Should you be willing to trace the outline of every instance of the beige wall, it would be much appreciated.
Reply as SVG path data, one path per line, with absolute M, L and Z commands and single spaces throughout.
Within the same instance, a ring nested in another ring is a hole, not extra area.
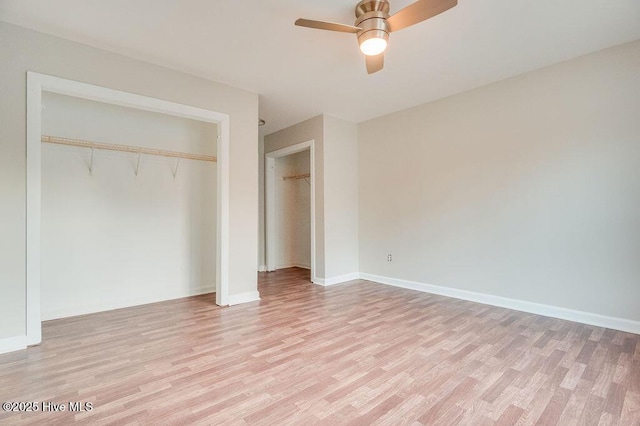
M 325 277 L 329 279 L 358 272 L 358 136 L 356 124 L 324 115 L 324 158 L 325 172 L 324 189 L 325 247 Z
M 230 291 L 232 295 L 256 290 L 256 249 L 258 242 L 256 214 L 258 207 L 258 168 L 257 95 L 237 89 L 83 45 L 0 22 L 0 145 L 2 152 L 0 156 L 0 282 L 2 293 L 0 300 L 0 339 L 25 335 L 25 219 L 26 71 L 32 71 L 199 107 L 229 114 L 230 118 Z
M 640 40 L 526 74 L 482 88 L 359 124 L 360 272 L 473 291 L 634 320 L 640 319 Z M 394 254 L 392 263 L 385 261 L 388 253 Z

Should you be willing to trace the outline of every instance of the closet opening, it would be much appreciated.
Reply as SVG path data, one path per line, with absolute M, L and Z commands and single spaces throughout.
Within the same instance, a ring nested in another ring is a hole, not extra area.
M 30 346 L 41 342 L 41 321 L 215 292 L 215 304 L 228 305 L 228 174 L 229 116 L 216 112 L 34 73 L 28 73 L 27 128 L 27 341 Z
M 42 321 L 215 292 L 216 222 L 216 148 L 217 124 L 209 123 L 45 92 L 43 96 L 42 129 L 41 303 Z
M 315 187 L 313 141 L 303 143 L 265 154 L 266 160 L 266 252 L 267 270 L 271 271 L 294 267 L 310 269 L 311 282 L 315 281 Z

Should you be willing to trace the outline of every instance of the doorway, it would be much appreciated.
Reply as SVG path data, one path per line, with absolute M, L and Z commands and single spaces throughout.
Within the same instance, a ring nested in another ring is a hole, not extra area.
M 314 141 L 312 140 L 265 154 L 266 168 L 265 190 L 266 198 L 266 255 L 267 271 L 273 271 L 280 268 L 294 266 L 310 268 L 311 281 L 316 282 L 315 268 L 316 262 L 315 235 L 315 198 Z M 305 189 L 307 194 L 309 201 L 308 218 L 300 217 L 300 212 L 293 214 L 283 211 L 283 205 L 294 205 L 298 202 L 305 203 Z M 293 242 L 289 247 L 284 247 L 281 238 L 284 232 Z M 308 232 L 308 239 L 300 235 L 301 232 Z M 292 252 L 297 245 L 300 249 L 297 254 Z M 310 259 L 308 267 L 301 259 Z M 300 244 L 309 244 L 302 249 Z M 307 163 L 309 168 L 304 170 Z M 302 160 L 306 157 L 307 161 Z

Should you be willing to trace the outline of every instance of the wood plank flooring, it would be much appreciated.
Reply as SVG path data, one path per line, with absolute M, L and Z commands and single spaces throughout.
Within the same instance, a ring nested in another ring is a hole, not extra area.
M 207 295 L 43 323 L 43 345 L 0 356 L 0 401 L 71 402 L 92 402 L 93 411 L 17 413 L 0 411 L 0 424 L 92 424 L 375 425 L 640 425 L 640 336 L 361 281 L 324 288 L 308 283 L 308 271 L 293 268 L 259 276 L 261 301 L 222 309 L 215 306 L 211 295 Z

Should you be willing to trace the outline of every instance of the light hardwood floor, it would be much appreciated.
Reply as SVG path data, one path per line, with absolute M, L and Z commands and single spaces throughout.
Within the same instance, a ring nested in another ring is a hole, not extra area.
M 0 424 L 121 424 L 163 424 L 312 425 L 372 424 L 509 425 L 640 424 L 640 336 L 361 281 L 325 288 L 308 283 L 308 272 L 296 268 L 260 275 L 261 302 L 220 309 L 209 295 L 47 322 L 43 326 L 44 341 L 39 347 L 0 356 L 0 400 L 5 401 L 91 402 L 95 408 L 89 413 L 35 413 L 23 414 L 0 412 Z

